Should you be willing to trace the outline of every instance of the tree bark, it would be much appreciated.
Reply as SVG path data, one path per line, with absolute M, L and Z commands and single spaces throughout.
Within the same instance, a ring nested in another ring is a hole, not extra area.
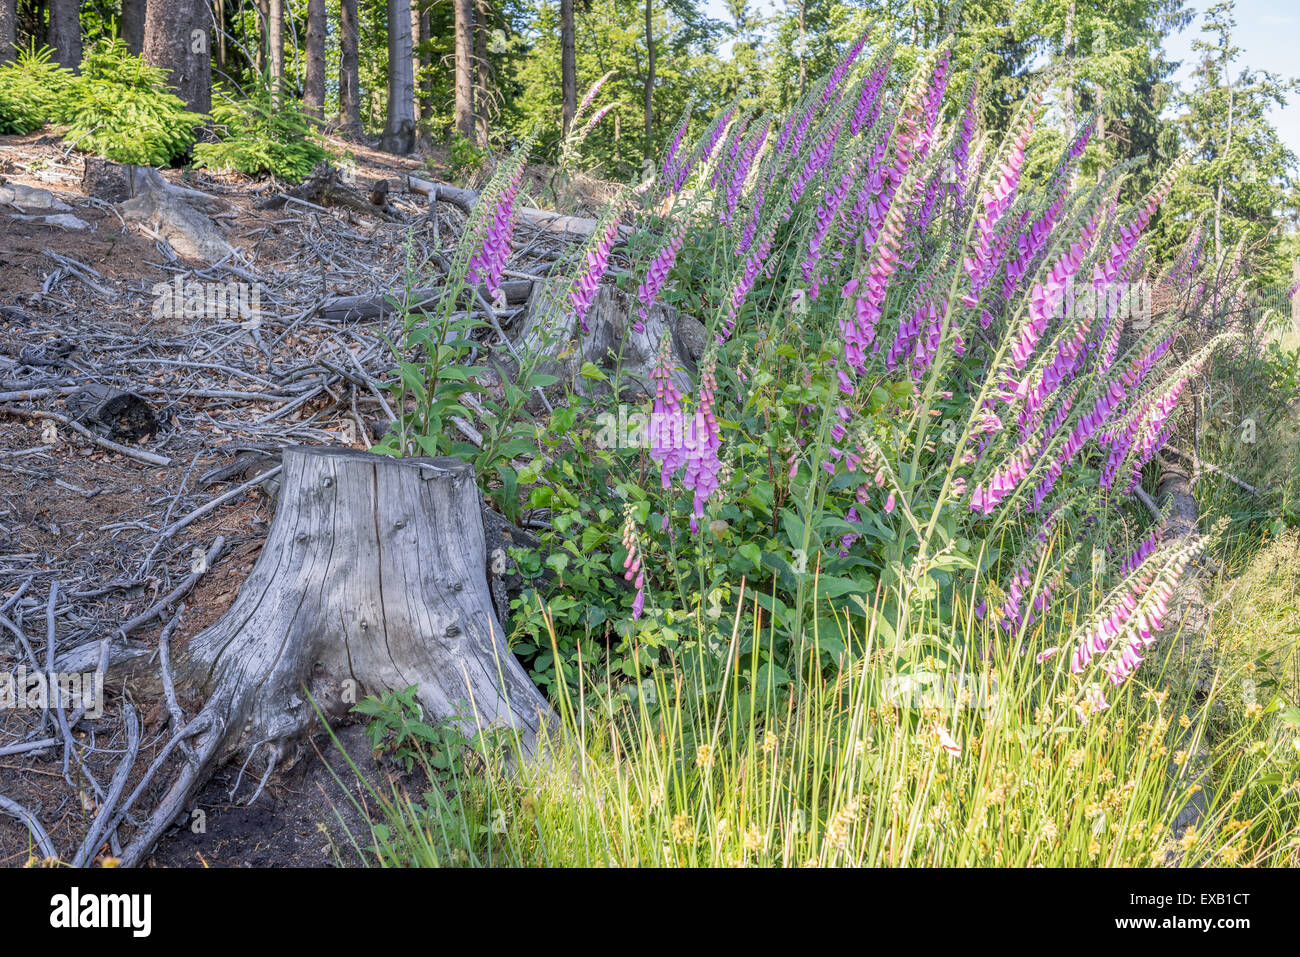
M 653 13 L 652 0 L 645 0 L 645 34 L 647 50 L 647 70 L 644 93 L 644 159 L 653 159 L 653 90 L 655 78 L 655 52 L 653 34 Z
M 402 155 L 412 152 L 415 144 L 414 84 L 411 26 L 411 0 L 387 0 L 388 24 L 388 91 L 387 120 L 381 143 L 382 148 L 389 152 Z
M 80 6 L 78 0 L 49 0 L 49 24 L 47 42 L 52 51 L 54 61 L 73 70 L 79 70 L 82 55 L 81 27 L 79 18 Z
M 306 57 L 303 98 L 303 108 L 306 113 L 318 119 L 323 119 L 324 112 L 326 73 L 325 48 L 327 25 L 327 9 L 325 0 L 308 0 L 307 10 Z
M 561 0 L 560 10 L 561 24 L 562 117 L 563 132 L 567 135 L 570 131 L 576 113 L 577 97 L 575 30 L 573 0 Z
M 1063 48 L 1066 65 L 1065 87 L 1063 97 L 1063 107 L 1066 139 L 1068 143 L 1074 139 L 1077 127 L 1073 73 L 1073 63 L 1075 51 L 1076 0 L 1069 0 L 1064 29 Z
M 207 703 L 191 724 L 194 761 L 185 764 L 150 820 L 135 833 L 121 857 L 125 866 L 137 865 L 220 761 L 258 759 L 265 780 L 275 768 L 291 765 L 320 720 L 340 720 L 360 695 L 415 687 L 427 721 L 447 720 L 473 740 L 481 727 L 502 729 L 525 756 L 539 752 L 556 724 L 553 711 L 509 651 L 492 601 L 486 547 L 481 505 L 471 466 L 454 459 L 396 459 L 358 451 L 324 447 L 291 447 L 284 451 L 278 505 L 266 543 L 230 609 L 177 653 L 177 681 L 199 688 Z
M 527 311 L 512 332 L 518 352 L 538 357 L 537 371 L 561 379 L 548 390 L 558 401 L 568 382 L 578 392 L 605 399 L 610 397 L 613 370 L 618 367 L 622 393 L 615 401 L 637 401 L 652 396 L 661 350 L 667 339 L 671 376 L 679 391 L 689 392 L 695 388 L 691 377 L 707 343 L 704 327 L 693 317 L 681 315 L 675 307 L 655 302 L 637 331 L 639 316 L 634 298 L 611 284 L 601 284 L 585 317 L 585 329 L 564 305 L 568 290 L 564 280 L 550 279 L 534 283 Z M 581 375 L 581 368 L 588 362 L 611 372 L 607 380 L 589 380 Z
M 146 62 L 170 71 L 169 85 L 191 111 L 208 114 L 211 104 L 211 78 L 209 32 L 211 19 L 205 0 L 150 0 L 147 11 L 142 57 Z
M 138 55 L 142 52 L 144 36 L 146 9 L 146 0 L 122 0 L 121 31 L 121 36 L 129 51 L 133 54 Z
M 799 91 L 801 97 L 806 93 L 807 79 L 807 56 L 806 9 L 806 0 L 800 0 L 798 8 L 798 19 L 800 50 L 799 55 Z M 916 29 L 914 21 L 914 34 Z
M 454 6 L 455 61 L 454 66 L 455 126 L 461 135 L 473 141 L 475 133 L 472 69 L 472 37 L 471 33 L 474 0 L 453 0 Z
M 341 0 L 339 89 L 340 107 L 339 121 L 343 131 L 350 136 L 359 136 L 361 131 L 358 53 L 359 29 L 358 0 Z
M 268 72 L 275 102 L 279 102 L 282 92 L 284 77 L 284 0 L 268 0 L 267 22 Z
M 420 140 L 419 130 L 422 120 L 428 120 L 429 116 L 420 84 L 420 80 L 426 65 L 421 46 L 428 41 L 427 19 L 421 9 L 422 5 L 421 0 L 410 0 L 410 16 L 412 55 L 413 93 L 413 112 L 417 134 L 415 139 Z
M 490 94 L 489 93 L 488 30 L 491 19 L 491 6 L 489 0 L 475 0 L 474 58 L 475 93 L 474 98 L 476 121 L 476 144 L 485 149 L 488 144 Z
M 17 5 L 16 0 L 0 0 L 0 63 L 10 62 L 15 58 L 16 52 L 17 24 Z

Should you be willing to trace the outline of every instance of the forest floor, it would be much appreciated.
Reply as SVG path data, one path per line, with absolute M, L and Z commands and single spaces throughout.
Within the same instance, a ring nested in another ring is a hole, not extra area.
M 68 210 L 0 207 L 0 619 L 0 673 L 45 667 L 49 632 L 55 657 L 105 637 L 198 575 L 196 586 L 130 635 L 133 645 L 157 649 L 162 624 L 182 601 L 185 609 L 169 641 L 176 648 L 225 612 L 259 554 L 274 508 L 256 475 L 264 459 L 289 443 L 367 447 L 388 425 L 377 389 L 392 362 L 382 336 L 389 320 L 320 318 L 318 307 L 333 295 L 381 295 L 401 287 L 407 251 L 414 252 L 418 277 L 433 250 L 447 250 L 459 234 L 465 214 L 443 203 L 433 210 L 402 186 L 406 172 L 438 179 L 438 170 L 349 143 L 347 171 L 362 196 L 379 178 L 390 181 L 389 203 L 401 222 L 293 201 L 272 211 L 257 206 L 281 187 L 238 177 L 164 170 L 167 181 L 218 196 L 225 209 L 213 218 L 236 253 L 221 263 L 190 262 L 82 188 L 84 160 L 48 131 L 22 137 L 0 136 L 0 181 L 46 190 Z M 348 841 L 334 808 L 352 830 L 362 821 L 320 761 L 310 760 L 272 781 L 253 807 L 244 805 L 259 777 L 247 773 L 231 799 L 239 768 L 223 768 L 199 797 L 207 833 L 196 833 L 194 820 L 180 822 L 155 849 L 154 864 L 209 866 L 328 864 Z M 71 860 L 125 751 L 123 712 L 130 697 L 113 688 L 101 718 L 82 717 L 70 730 L 77 742 L 70 768 L 59 726 L 46 711 L 0 709 L 0 794 L 24 806 L 45 826 L 61 860 Z M 116 450 L 67 424 L 76 417 L 65 401 L 90 382 L 141 396 L 157 418 L 157 430 L 137 441 L 119 436 Z M 261 316 L 187 317 L 160 308 L 158 283 L 257 284 Z M 162 698 L 130 701 L 143 726 L 127 794 L 171 733 Z M 27 829 L 13 817 L 0 815 L 0 866 L 22 865 L 34 854 Z M 159 774 L 132 809 L 120 836 L 152 808 L 167 781 Z M 366 742 L 356 726 L 341 733 L 354 758 L 369 758 Z M 67 213 L 83 223 L 83 229 L 47 224 L 44 216 Z M 225 548 L 208 569 L 202 559 L 220 536 Z M 384 791 L 387 773 L 371 764 L 368 774 Z

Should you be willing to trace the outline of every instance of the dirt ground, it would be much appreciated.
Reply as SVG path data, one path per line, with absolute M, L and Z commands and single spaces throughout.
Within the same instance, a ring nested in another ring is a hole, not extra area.
M 176 649 L 226 611 L 257 557 L 273 513 L 273 502 L 256 482 L 259 457 L 295 443 L 365 446 L 387 426 L 372 382 L 382 378 L 388 359 L 377 320 L 321 321 L 315 308 L 331 295 L 376 295 L 400 286 L 407 251 L 444 248 L 462 225 L 458 210 L 441 206 L 435 214 L 401 187 L 401 176 L 421 164 L 348 143 L 358 190 L 384 177 L 401 222 L 293 203 L 268 211 L 256 205 L 284 187 L 241 177 L 164 171 L 166 180 L 217 196 L 224 209 L 213 218 L 237 253 L 223 264 L 192 262 L 82 189 L 83 158 L 48 132 L 0 139 L 0 186 L 18 184 L 50 191 L 86 228 L 72 229 L 45 223 L 39 210 L 0 206 L 0 674 L 45 662 L 51 632 L 54 658 L 99 641 L 185 584 L 220 535 L 225 550 L 189 591 L 127 637 L 125 645 L 156 654 L 162 625 L 185 607 L 169 643 Z M 162 698 L 135 700 L 121 682 L 109 687 L 103 716 L 75 721 L 70 762 L 56 721 L 40 710 L 0 709 L 0 795 L 23 806 L 43 825 L 61 860 L 72 859 L 125 753 L 123 713 L 134 708 L 142 726 L 139 754 L 125 784 L 129 794 L 172 732 Z M 326 865 L 356 858 L 345 835 L 365 826 L 319 760 L 308 760 L 274 779 L 252 807 L 247 774 L 234 800 L 229 797 L 239 768 L 223 768 L 200 795 L 197 809 L 206 812 L 206 833 L 175 827 L 154 851 L 153 864 L 176 866 Z M 263 292 L 259 322 L 158 315 L 156 284 L 179 281 L 258 283 Z M 130 392 L 146 402 L 158 425 L 140 439 L 77 426 L 68 401 L 89 383 Z M 0 815 L 0 866 L 23 866 L 35 853 L 28 829 L 12 816 Z M 94 857 L 115 853 L 161 794 L 167 776 L 158 774 Z M 369 755 L 358 727 L 343 733 L 354 759 Z M 243 485 L 249 486 L 221 505 L 190 516 Z M 179 702 L 189 716 L 201 705 L 181 692 Z M 249 469 L 217 471 L 247 459 Z M 321 751 L 338 755 L 325 738 Z

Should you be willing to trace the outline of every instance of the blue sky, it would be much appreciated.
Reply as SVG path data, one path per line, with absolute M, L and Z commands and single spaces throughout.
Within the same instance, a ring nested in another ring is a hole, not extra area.
M 1300 76 L 1300 57 L 1296 46 L 1300 43 L 1300 6 L 1293 0 L 1238 0 L 1236 7 L 1237 26 L 1234 39 L 1241 52 L 1236 66 L 1270 71 L 1287 78 Z M 1285 110 L 1275 109 L 1272 114 L 1273 121 L 1283 140 L 1296 154 L 1300 156 L 1300 96 L 1294 95 Z M 1166 45 L 1171 58 L 1184 61 L 1176 77 L 1185 81 L 1193 66 L 1192 41 L 1200 36 L 1200 17 L 1182 32 L 1169 38 Z M 1198 12 L 1205 9 L 1208 4 L 1202 2 L 1192 5 Z
M 1271 71 L 1286 77 L 1300 76 L 1300 4 L 1295 0 L 1237 0 L 1235 42 L 1242 52 L 1236 66 Z M 1197 0 L 1188 6 L 1199 14 L 1184 31 L 1169 38 L 1167 48 L 1172 59 L 1183 61 L 1175 79 L 1186 80 L 1193 66 L 1191 41 L 1200 35 L 1200 13 L 1209 5 L 1210 0 Z M 1300 157 L 1300 96 L 1293 96 L 1285 110 L 1274 109 L 1273 120 L 1283 140 Z M 728 18 L 723 0 L 705 0 L 704 6 L 709 16 L 727 22 Z M 777 5 L 771 0 L 757 0 L 754 6 L 767 13 Z

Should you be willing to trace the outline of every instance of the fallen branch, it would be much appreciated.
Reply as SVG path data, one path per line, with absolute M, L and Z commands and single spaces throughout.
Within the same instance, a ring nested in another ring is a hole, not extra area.
M 23 806 L 7 798 L 0 796 L 0 811 L 18 819 L 27 827 L 43 858 L 47 860 L 58 860 L 58 854 L 48 834 L 34 815 Z
M 366 295 L 336 297 L 322 301 L 316 313 L 327 320 L 336 321 L 359 319 L 379 318 L 403 311 L 416 312 L 430 312 L 441 302 L 445 291 L 443 287 L 412 288 L 404 303 L 396 294 Z M 502 283 L 501 289 L 507 304 L 522 304 L 528 301 L 534 285 L 531 280 L 515 280 Z M 486 287 L 480 287 L 480 293 L 486 295 Z

